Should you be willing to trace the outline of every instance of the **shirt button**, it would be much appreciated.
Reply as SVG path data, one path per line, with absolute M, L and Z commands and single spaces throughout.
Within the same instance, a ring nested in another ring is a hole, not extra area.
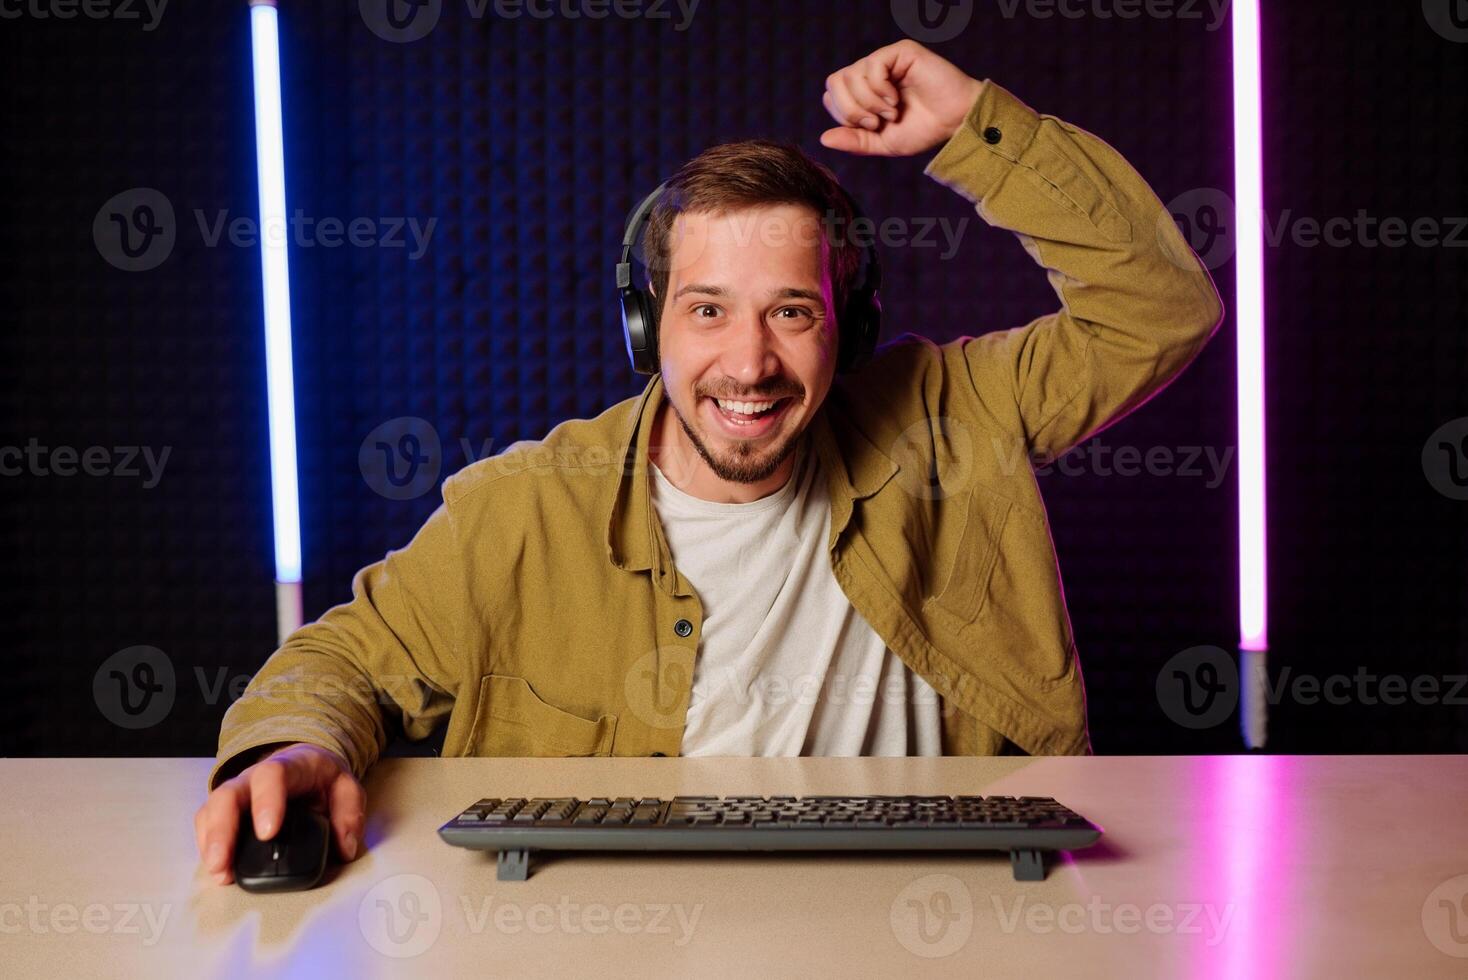
M 680 637 L 687 637 L 692 633 L 693 629 L 691 622 L 686 619 L 678 619 L 674 625 L 674 631 Z
M 982 135 L 984 140 L 991 145 L 999 143 L 1002 138 L 1002 134 L 1000 129 L 993 126 L 985 128 Z

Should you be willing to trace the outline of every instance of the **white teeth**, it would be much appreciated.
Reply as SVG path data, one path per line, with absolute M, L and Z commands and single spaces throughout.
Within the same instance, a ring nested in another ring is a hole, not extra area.
M 746 414 L 757 414 L 769 410 L 777 403 L 773 401 L 761 402 L 749 402 L 733 401 L 722 399 L 715 399 L 719 406 L 728 411 Z

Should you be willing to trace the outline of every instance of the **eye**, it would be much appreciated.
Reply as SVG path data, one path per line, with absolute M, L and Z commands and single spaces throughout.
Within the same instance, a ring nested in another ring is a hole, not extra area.
M 808 318 L 812 316 L 811 312 L 807 309 L 802 307 L 784 307 L 776 311 L 777 318 L 790 319 L 794 319 L 800 317 L 804 317 Z M 786 314 L 794 314 L 794 316 L 789 316 Z
M 704 318 L 717 316 L 720 308 L 713 304 L 703 303 L 705 304 L 699 304 L 693 308 L 693 313 L 696 318 Z

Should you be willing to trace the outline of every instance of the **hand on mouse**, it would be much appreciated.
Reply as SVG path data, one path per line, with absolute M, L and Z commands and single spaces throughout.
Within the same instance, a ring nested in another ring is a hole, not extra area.
M 322 747 L 306 743 L 295 743 L 275 751 L 214 788 L 195 815 L 196 842 L 205 868 L 217 885 L 231 883 L 233 858 L 242 812 L 248 811 L 260 840 L 272 838 L 282 825 L 287 799 L 303 797 L 328 814 L 335 851 L 342 861 L 351 861 L 360 853 L 365 824 L 365 792 L 342 757 Z

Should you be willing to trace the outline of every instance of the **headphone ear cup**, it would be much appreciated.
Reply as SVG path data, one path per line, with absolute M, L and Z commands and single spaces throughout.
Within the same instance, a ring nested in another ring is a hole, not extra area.
M 871 358 L 880 332 L 881 313 L 879 301 L 874 297 L 860 297 L 853 303 L 847 317 L 847 328 L 842 331 L 837 369 L 838 373 L 851 373 L 863 367 Z
M 625 288 L 620 291 L 624 337 L 631 366 L 636 373 L 650 375 L 657 373 L 658 355 L 656 321 L 652 315 L 651 296 L 644 290 L 633 288 Z

